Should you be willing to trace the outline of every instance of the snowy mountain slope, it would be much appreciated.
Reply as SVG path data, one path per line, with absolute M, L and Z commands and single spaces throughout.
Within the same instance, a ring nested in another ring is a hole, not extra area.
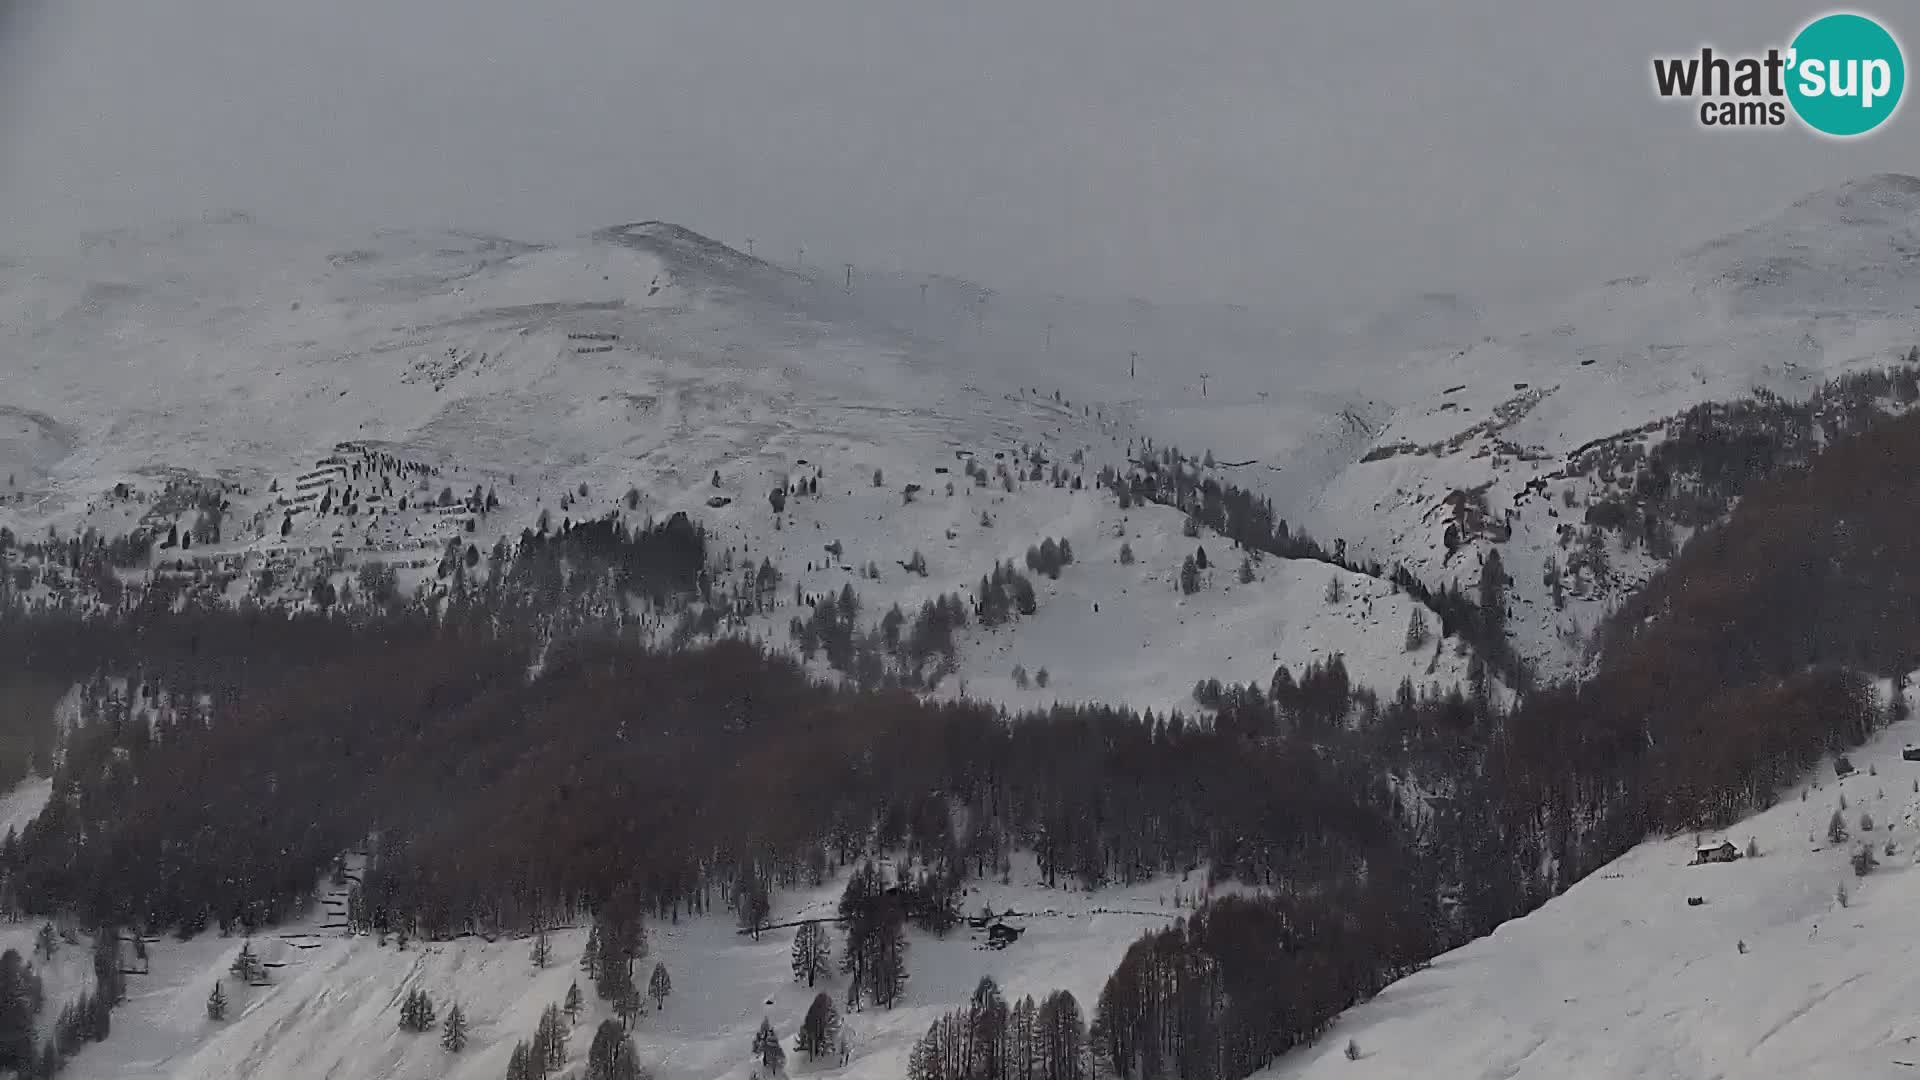
M 1238 581 L 1243 553 L 1210 531 L 1195 539 L 1183 535 L 1184 516 L 1170 508 L 1145 503 L 1123 511 L 1108 491 L 1061 491 L 1027 482 L 1011 493 L 958 480 L 949 496 L 940 473 L 889 471 L 885 488 L 872 488 L 864 476 L 830 498 L 791 499 L 783 528 L 773 532 L 766 506 L 732 506 L 710 513 L 723 545 L 741 547 L 750 561 L 767 555 L 790 572 L 787 587 L 822 596 L 851 583 L 873 621 L 893 602 L 910 614 L 924 601 L 954 591 L 968 596 L 999 560 L 1023 567 L 1027 550 L 1045 539 L 1066 540 L 1075 556 L 1054 581 L 1030 570 L 1038 600 L 1036 613 L 991 630 L 974 624 L 962 633 L 959 671 L 941 690 L 1020 708 L 1067 702 L 1124 702 L 1140 708 L 1193 710 L 1193 683 L 1202 678 L 1266 686 L 1281 663 L 1297 675 L 1309 664 L 1341 656 L 1355 683 L 1389 693 L 1404 679 L 1447 687 L 1465 682 L 1465 664 L 1448 642 L 1408 653 L 1404 635 L 1417 603 L 1384 582 L 1315 561 L 1249 558 L 1252 582 Z M 1182 560 L 1203 549 L 1211 561 L 1200 591 L 1188 597 L 1177 587 Z M 752 620 L 752 631 L 775 643 L 786 642 L 789 606 Z M 1049 673 L 1049 686 L 1019 688 L 1011 675 L 1016 666 Z M 924 482 L 926 491 L 908 505 L 896 493 L 906 482 Z M 902 569 L 918 551 L 928 571 L 923 578 Z M 878 581 L 848 571 L 870 563 L 881 569 Z M 1329 581 L 1340 580 L 1340 600 L 1328 600 Z M 822 549 L 838 542 L 844 557 L 831 559 Z
M 49 778 L 30 776 L 0 798 L 0 835 L 22 829 L 37 816 L 45 806 L 51 794 L 53 781 Z
M 858 271 L 851 292 L 825 270 L 807 281 L 808 304 L 942 346 L 938 352 L 1008 382 L 1095 403 L 1116 429 L 1195 452 L 1212 449 L 1227 479 L 1273 498 L 1281 515 L 1321 537 L 1346 539 L 1353 554 L 1405 563 L 1431 584 L 1474 584 L 1487 544 L 1472 544 L 1450 557 L 1443 536 L 1462 513 L 1445 501 L 1456 492 L 1474 494 L 1500 524 L 1512 510 L 1514 535 L 1503 548 L 1516 608 L 1512 622 L 1517 647 L 1554 675 L 1578 669 L 1589 633 L 1615 601 L 1654 568 L 1635 552 L 1614 552 L 1619 583 L 1575 594 L 1565 609 L 1549 605 L 1542 578 L 1548 556 L 1564 559 L 1560 532 L 1580 511 L 1559 503 L 1568 488 L 1584 499 L 1587 486 L 1557 476 L 1571 451 L 1710 401 L 1739 399 L 1759 389 L 1801 399 L 1840 373 L 1889 364 L 1920 339 L 1920 180 L 1887 174 L 1811 194 L 1771 219 L 1680 256 L 1663 270 L 1610 282 L 1560 303 L 1490 312 L 1464 297 L 1415 296 L 1396 309 L 1361 316 L 1286 320 L 1245 308 L 1183 309 L 1142 300 L 1111 307 L 1060 298 L 1002 296 L 974 283 Z
M 1373 583 L 1353 582 L 1348 610 L 1321 601 L 1327 567 L 1266 561 L 1253 587 L 1238 588 L 1228 544 L 1213 537 L 1214 585 L 1184 602 L 1171 583 L 1189 546 L 1172 543 L 1177 515 L 1135 511 L 1140 562 L 1122 573 L 1110 535 L 1123 517 L 1110 494 L 1088 491 L 1101 465 L 1121 464 L 1138 430 L 1118 403 L 1024 385 L 1016 348 L 947 339 L 891 305 L 905 282 L 865 281 L 852 293 L 659 222 L 622 226 L 562 249 L 449 232 L 385 232 L 345 247 L 238 218 L 100 235 L 71 257 L 29 260 L 0 278 L 0 346 L 13 373 L 0 391 L 0 463 L 12 483 L 0 492 L 0 524 L 20 534 L 192 530 L 207 496 L 224 506 L 218 537 L 157 553 L 155 565 L 237 574 L 223 594 L 237 600 L 271 573 L 283 598 L 303 595 L 302 568 L 337 552 L 341 586 L 368 560 L 398 565 L 403 590 L 429 581 L 449 543 L 486 550 L 532 526 L 623 513 L 636 523 L 687 511 L 747 566 L 771 555 L 784 579 L 775 610 L 748 629 L 781 646 L 797 600 L 855 587 L 872 622 L 897 601 L 911 613 L 927 596 L 972 588 L 1002 558 L 1015 562 L 1049 535 L 1101 554 L 1068 571 L 1038 619 L 964 641 L 957 681 L 1010 704 L 1097 698 L 1164 709 L 1184 703 L 1199 679 L 1267 682 L 1275 666 L 1345 653 L 1356 681 L 1389 693 L 1403 677 L 1452 684 L 1457 663 L 1399 652 L 1410 610 Z M 1077 492 L 1023 475 L 976 490 L 961 474 L 963 454 L 995 466 L 1039 454 L 1083 485 Z M 792 499 L 778 530 L 767 493 L 802 478 L 821 481 L 821 496 Z M 1269 440 L 1281 452 L 1310 444 L 1317 404 L 1292 405 L 1303 421 Z M 494 491 L 500 508 L 473 521 L 437 496 Z M 1052 694 L 1013 692 L 1009 671 L 1018 662 L 1057 678 Z M 361 467 L 383 455 L 419 471 L 362 478 Z M 934 565 L 932 578 L 913 578 L 898 566 L 916 548 Z M 1063 341 L 1057 378 L 1074 374 Z M 990 531 L 978 526 L 981 511 L 1005 520 Z
M 953 279 L 772 264 L 662 222 L 620 226 L 563 249 L 455 233 L 387 232 L 352 247 L 287 233 L 238 217 L 165 229 L 100 234 L 72 257 L 17 260 L 0 278 L 0 347 L 12 374 L 0 396 L 0 523 L 21 532 L 119 530 L 154 514 L 159 489 L 183 476 L 217 477 L 246 527 L 221 539 L 228 550 L 277 541 L 275 494 L 346 442 L 429 465 L 434 487 L 493 487 L 508 509 L 469 539 L 483 548 L 538 518 L 606 514 L 636 488 L 635 518 L 685 511 L 723 524 L 743 553 L 792 548 L 780 571 L 812 592 L 826 589 L 805 542 L 771 535 L 765 492 L 808 469 L 825 469 L 844 499 L 875 469 L 938 492 L 959 451 L 1011 454 L 1033 446 L 1087 479 L 1144 437 L 1216 454 L 1222 477 L 1273 497 L 1282 515 L 1360 556 L 1405 563 L 1429 584 L 1474 583 L 1493 534 L 1512 578 L 1516 645 L 1553 675 L 1579 668 L 1591 627 L 1653 566 L 1636 553 L 1616 552 L 1617 580 L 1548 604 L 1544 583 L 1587 494 L 1584 478 L 1561 476 L 1571 450 L 1704 402 L 1766 390 L 1801 397 L 1838 372 L 1885 363 L 1920 337 L 1920 180 L 1878 176 L 1808 197 L 1773 220 L 1692 252 L 1662 272 L 1612 283 L 1502 331 L 1473 302 L 1439 294 L 1371 318 L 1286 327 L 1258 312 L 1011 296 Z M 877 549 L 945 544 L 946 522 L 883 524 L 877 509 L 832 531 L 883 568 L 906 554 Z M 444 545 L 447 530 L 385 520 L 379 525 L 302 520 L 288 539 L 307 544 Z M 1028 514 L 1035 532 L 953 552 L 946 579 L 968 582 L 1043 538 L 1051 508 Z M 1017 651 L 995 645 L 964 673 L 985 688 L 1006 677 Z M 858 587 L 871 613 L 924 594 L 889 580 Z M 1153 702 L 1214 672 L 1180 666 L 1151 680 Z M 1392 650 L 1405 620 L 1365 647 L 1335 632 L 1349 655 Z M 1302 641 L 1323 636 L 1300 603 L 1284 614 Z M 1073 650 L 1026 666 L 1066 675 Z M 1021 480 L 1016 497 L 1045 501 L 1055 489 Z M 1081 666 L 1080 695 L 1104 667 Z M 107 495 L 124 482 L 138 507 Z
M 269 987 L 242 987 L 227 971 L 242 942 L 208 933 L 187 943 L 164 941 L 151 946 L 152 974 L 130 977 L 129 1000 L 114 1012 L 114 1036 L 83 1050 L 62 1074 L 89 1080 L 165 1077 L 183 1080 L 227 1080 L 271 1076 L 293 1080 L 348 1075 L 373 1080 L 494 1078 L 502 1075 L 515 1041 L 530 1038 L 543 1009 L 563 1001 L 569 984 L 579 981 L 588 1004 L 569 1040 L 569 1067 L 578 1068 L 596 1024 L 612 1015 L 578 965 L 586 931 L 556 932 L 553 963 L 542 971 L 531 966 L 528 941 L 393 944 L 294 925 L 253 941 L 256 948 L 270 953 Z M 854 1033 L 851 1063 L 807 1063 L 789 1049 L 791 1071 L 861 1079 L 902 1077 L 912 1044 L 938 1015 L 964 1004 L 981 976 L 993 977 L 1010 999 L 1066 988 L 1089 1008 L 1120 955 L 1139 936 L 1176 918 L 1193 890 L 1176 880 L 1089 894 L 1041 888 L 1030 861 L 1016 860 L 1010 884 L 982 883 L 964 900 L 969 914 L 984 906 L 1027 913 L 1008 921 L 1026 928 L 1017 943 L 991 951 L 963 924 L 943 939 L 910 932 L 906 1001 L 892 1010 L 869 1008 L 845 1016 Z M 844 996 L 844 975 L 810 989 L 792 979 L 789 960 L 793 929 L 769 930 L 757 941 L 739 934 L 723 914 L 649 925 L 651 954 L 639 967 L 642 984 L 655 961 L 667 965 L 674 987 L 662 1010 L 641 1016 L 634 1033 L 643 1061 L 660 1080 L 749 1076 L 752 1035 L 764 1015 L 789 1045 L 815 992 Z M 464 1053 L 447 1054 L 435 1034 L 408 1035 L 397 1027 L 397 1001 L 415 987 L 430 993 L 441 1016 L 457 1000 L 470 1018 L 472 1041 Z M 784 898 L 773 921 L 831 914 L 844 881 Z M 219 979 L 233 1000 L 228 1021 L 208 1021 L 204 1003 Z
M 1702 842 L 1755 843 L 1759 855 L 1729 864 L 1691 866 L 1694 836 L 1648 841 L 1535 912 L 1449 954 L 1345 1014 L 1323 1041 L 1260 1075 L 1276 1080 L 1425 1077 L 1581 1080 L 1686 1077 L 1904 1077 L 1920 1066 L 1920 1031 L 1907 1004 L 1920 989 L 1910 917 L 1920 890 L 1920 764 L 1902 760 L 1902 746 L 1920 736 L 1920 720 L 1895 724 L 1849 758 L 1858 771 L 1839 781 L 1827 770 L 1768 810 Z M 1880 865 L 1857 878 L 1849 858 L 1865 843 Z M 1828 827 L 1838 811 L 1850 836 L 1844 843 L 1829 842 Z M 1356 1062 L 1344 1054 L 1350 1040 L 1361 1052 Z
M 1920 179 L 1879 175 L 1808 196 L 1773 219 L 1693 251 L 1658 273 L 1613 282 L 1533 318 L 1532 328 L 1494 336 L 1448 355 L 1417 351 L 1381 376 L 1395 405 L 1367 435 L 1366 450 L 1310 497 L 1302 517 L 1318 533 L 1349 538 L 1351 550 L 1410 566 L 1425 580 L 1474 582 L 1486 546 L 1449 553 L 1443 535 L 1462 515 L 1444 502 L 1456 492 L 1477 493 L 1494 522 L 1515 530 L 1506 563 L 1523 603 L 1541 606 L 1543 560 L 1558 548 L 1560 527 L 1579 515 L 1554 506 L 1567 456 L 1581 446 L 1672 415 L 1700 402 L 1739 399 L 1760 390 L 1803 399 L 1835 375 L 1898 361 L 1920 337 Z M 1567 612 L 1514 621 L 1522 651 L 1544 661 L 1550 673 L 1578 662 L 1579 642 L 1604 612 L 1606 596 Z

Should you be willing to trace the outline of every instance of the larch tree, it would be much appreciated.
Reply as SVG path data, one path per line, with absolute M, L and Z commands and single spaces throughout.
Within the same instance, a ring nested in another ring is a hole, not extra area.
M 533 1065 L 532 1053 L 528 1043 L 523 1040 L 516 1043 L 511 1053 L 505 1075 L 505 1080 L 538 1080 Z
M 1421 650 L 1430 641 L 1428 625 L 1422 608 L 1415 606 L 1411 611 L 1404 642 L 1405 651 L 1411 652 Z
M 643 1009 L 643 997 L 638 989 L 630 981 L 613 1003 L 614 1011 L 625 1029 L 631 1030 Z
M 769 1074 L 777 1075 L 783 1070 L 785 1063 L 785 1051 L 777 1034 L 769 1018 L 763 1017 L 762 1023 L 757 1031 L 752 1044 L 752 1052 Z
M 830 996 L 823 992 L 817 994 L 804 1017 L 796 1042 L 796 1050 L 811 1059 L 819 1058 L 831 1053 L 837 1044 L 841 1026 L 839 1014 Z
M 588 1052 L 586 1074 L 587 1080 L 642 1080 L 645 1074 L 639 1065 L 637 1053 L 631 1040 L 616 1020 L 603 1021 L 596 1031 Z
M 672 981 L 663 962 L 657 962 L 649 979 L 648 996 L 653 999 L 656 1011 L 663 1007 L 665 999 L 672 993 Z
M 818 979 L 830 972 L 831 958 L 831 937 L 823 923 L 809 922 L 802 925 L 796 934 L 792 948 L 792 971 L 796 981 L 804 980 L 810 988 L 816 985 Z
M 1491 640 L 1499 641 L 1504 632 L 1506 607 L 1505 594 L 1507 578 L 1503 562 L 1497 549 L 1490 549 L 1482 566 L 1479 585 L 1479 606 L 1485 629 Z
M 567 1027 L 558 1006 L 549 1004 L 543 1012 L 537 1027 L 532 1050 L 532 1064 L 538 1074 L 543 1075 L 556 1071 L 565 1065 L 566 1057 Z
M 442 1048 L 448 1052 L 457 1054 L 464 1050 L 469 1040 L 468 1025 L 463 1008 L 457 1001 L 450 1009 L 443 1026 L 441 1042 Z

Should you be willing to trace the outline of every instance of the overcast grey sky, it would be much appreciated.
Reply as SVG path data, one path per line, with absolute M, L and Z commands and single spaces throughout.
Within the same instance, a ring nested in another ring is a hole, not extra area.
M 1920 171 L 1920 114 L 1910 102 L 1886 130 L 1857 145 L 1823 142 L 1799 131 L 1704 133 L 1686 106 L 1653 100 L 1650 55 L 1781 43 L 1821 7 L 1779 0 L 1285 2 L 1279 0 L 224 0 L 10 0 L 37 6 L 0 27 L 0 252 L 55 248 L 84 229 L 236 208 L 298 226 L 448 225 L 556 240 L 611 222 L 660 217 L 787 259 L 796 245 L 879 267 L 951 272 L 1010 288 L 1294 306 L 1442 288 L 1490 298 L 1574 287 L 1660 263 L 1685 246 L 1750 222 L 1811 189 L 1871 171 Z M 1883 4 L 1912 51 L 1920 18 Z

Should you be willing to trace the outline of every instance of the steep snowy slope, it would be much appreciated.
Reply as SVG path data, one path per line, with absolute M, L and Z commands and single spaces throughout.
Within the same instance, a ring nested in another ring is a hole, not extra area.
M 1354 550 L 1412 567 L 1425 581 L 1474 583 L 1485 542 L 1449 552 L 1444 540 L 1449 525 L 1458 525 L 1468 540 L 1511 526 L 1514 536 L 1501 547 L 1521 605 L 1533 605 L 1537 615 L 1516 614 L 1517 645 L 1555 672 L 1577 663 L 1581 639 L 1606 610 L 1607 595 L 1577 602 L 1563 613 L 1546 609 L 1542 584 L 1545 559 L 1561 549 L 1560 529 L 1580 517 L 1557 503 L 1568 455 L 1585 444 L 1670 416 L 1700 402 L 1738 399 L 1760 390 L 1802 399 L 1840 373 L 1898 361 L 1920 336 L 1920 178 L 1880 175 L 1811 195 L 1768 221 L 1688 253 L 1664 271 L 1609 283 L 1533 320 L 1529 329 L 1495 336 L 1447 355 L 1418 351 L 1380 377 L 1395 405 L 1367 435 L 1364 450 L 1306 502 L 1303 517 L 1318 533 L 1349 538 Z M 1468 520 L 1483 505 L 1488 528 Z
M 1647 842 L 1534 913 L 1448 955 L 1346 1014 L 1322 1042 L 1260 1075 L 1277 1080 L 1427 1077 L 1516 1080 L 1667 1080 L 1674 1077 L 1723 1077 L 1760 1080 L 1812 1077 L 1907 1078 L 1920 1066 L 1920 1027 L 1909 1004 L 1920 988 L 1920 959 L 1909 923 L 1920 889 L 1920 763 L 1902 760 L 1902 745 L 1920 737 L 1920 721 L 1907 719 L 1848 757 L 1858 771 L 1840 780 L 1828 769 L 1773 808 L 1701 843 L 1754 844 L 1759 856 L 1724 864 L 1691 866 L 1697 838 L 1685 836 Z M 1850 860 L 1865 845 L 1879 865 L 1860 878 Z M 1832 843 L 1828 828 L 1837 813 L 1850 837 Z M 1346 1059 L 1350 1041 L 1359 1051 L 1357 1062 Z

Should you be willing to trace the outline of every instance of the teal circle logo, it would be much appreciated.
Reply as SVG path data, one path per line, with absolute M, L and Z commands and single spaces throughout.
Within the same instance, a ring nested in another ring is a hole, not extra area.
M 1904 63 L 1901 50 L 1893 35 L 1873 19 L 1853 13 L 1833 13 L 1817 19 L 1799 31 L 1790 46 L 1791 71 L 1786 94 L 1800 119 L 1817 132 L 1836 137 L 1850 137 L 1868 133 L 1883 124 L 1896 110 L 1904 88 Z

